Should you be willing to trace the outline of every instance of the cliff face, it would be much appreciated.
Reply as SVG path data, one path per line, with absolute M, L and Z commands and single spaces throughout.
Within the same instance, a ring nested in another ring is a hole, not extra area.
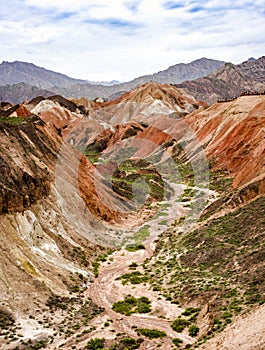
M 0 157 L 0 164 L 1 168 L 0 179 L 1 192 L 0 207 L 0 213 L 10 213 L 24 210 L 37 201 L 50 193 L 50 185 L 52 176 L 48 169 L 47 163 L 51 167 L 56 162 L 56 153 L 59 149 L 59 144 L 58 140 L 49 138 L 45 132 L 43 132 L 44 123 L 37 117 L 32 117 L 27 121 L 21 121 L 21 123 L 15 125 L 6 118 L 5 122 L 0 123 L 1 150 Z
M 233 187 L 245 184 L 264 173 L 264 151 L 265 147 L 264 140 L 265 96 L 244 96 L 230 102 L 220 103 L 215 104 L 207 109 L 190 114 L 186 119 L 187 123 L 193 128 L 198 138 L 204 146 L 207 158 L 213 161 L 214 169 L 226 169 L 233 180 Z

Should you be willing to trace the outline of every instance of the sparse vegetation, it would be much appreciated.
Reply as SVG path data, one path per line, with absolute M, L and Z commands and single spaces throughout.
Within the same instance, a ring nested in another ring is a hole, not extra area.
M 14 326 L 15 322 L 15 321 L 12 315 L 8 312 L 0 309 L 0 330 L 8 330 Z
M 211 306 L 212 318 L 210 322 L 211 329 L 206 337 L 210 337 L 217 331 L 221 331 L 225 326 L 233 321 L 234 316 L 247 310 L 249 306 L 264 304 L 264 292 L 262 287 L 264 283 L 263 265 L 264 257 L 264 245 L 263 238 L 265 230 L 265 206 L 264 197 L 261 197 L 239 209 L 222 217 L 212 220 L 194 231 L 184 233 L 174 234 L 174 227 L 163 233 L 161 241 L 157 245 L 155 256 L 151 263 L 145 262 L 144 266 L 146 273 L 150 276 L 149 280 L 154 290 L 158 291 L 169 300 L 189 303 L 198 298 L 202 299 L 204 303 L 208 303 L 211 298 L 215 295 L 215 303 Z M 173 324 L 175 330 L 180 331 L 189 326 L 190 333 L 196 336 L 197 328 L 197 318 L 200 308 L 189 307 L 183 313 Z M 182 220 L 175 224 L 180 227 Z M 252 274 L 248 273 L 251 268 Z
M 140 338 L 136 340 L 137 339 L 131 338 L 124 338 L 120 340 L 120 344 L 121 344 L 125 347 L 122 349 L 127 350 L 129 350 L 138 349 L 143 341 L 144 340 Z

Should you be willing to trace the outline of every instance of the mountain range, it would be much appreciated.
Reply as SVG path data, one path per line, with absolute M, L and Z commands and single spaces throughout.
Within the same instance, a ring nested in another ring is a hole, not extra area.
M 0 99 L 16 103 L 41 95 L 45 97 L 50 95 L 59 94 L 66 97 L 94 99 L 100 97 L 105 99 L 114 100 L 123 94 L 141 84 L 152 81 L 163 83 L 172 84 L 184 89 L 198 99 L 210 103 L 212 103 L 221 98 L 230 98 L 236 96 L 245 91 L 265 90 L 265 71 L 264 64 L 265 58 L 264 56 L 257 59 L 252 58 L 240 64 L 236 65 L 220 61 L 203 58 L 199 59 L 187 64 L 177 64 L 155 74 L 142 76 L 131 81 L 117 84 L 107 83 L 103 85 L 99 83 L 92 83 L 85 80 L 81 80 L 70 78 L 62 74 L 53 72 L 36 66 L 32 64 L 23 62 L 3 62 L 0 66 Z
M 225 62 L 210 59 L 202 58 L 187 64 L 177 64 L 157 73 L 140 77 L 128 82 L 116 84 L 108 83 L 105 85 L 98 83 L 92 83 L 85 80 L 74 79 L 62 74 L 53 72 L 37 66 L 31 63 L 21 62 L 17 61 L 13 62 L 3 62 L 0 65 L 0 86 L 1 100 L 14 99 L 9 102 L 21 102 L 21 95 L 19 92 L 21 87 L 20 83 L 24 82 L 25 95 L 29 95 L 28 99 L 32 99 L 31 88 L 27 85 L 34 86 L 36 96 L 41 94 L 41 90 L 46 90 L 61 94 L 67 97 L 84 97 L 92 99 L 96 97 L 102 97 L 106 98 L 114 94 L 120 95 L 123 92 L 128 91 L 143 83 L 154 81 L 161 83 L 178 83 L 187 80 L 195 79 L 206 75 L 221 67 Z M 8 85 L 8 89 L 13 92 L 12 97 L 8 94 L 4 95 L 4 86 Z

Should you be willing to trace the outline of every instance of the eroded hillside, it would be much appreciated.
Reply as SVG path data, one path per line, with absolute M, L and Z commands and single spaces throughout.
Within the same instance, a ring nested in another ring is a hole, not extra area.
M 0 309 L 1 333 L 0 338 L 2 349 L 91 349 L 96 346 L 106 349 L 158 349 L 190 348 L 215 349 L 237 348 L 241 342 L 230 335 L 238 329 L 248 332 L 242 340 L 242 349 L 262 348 L 265 340 L 261 337 L 264 296 L 264 124 L 265 96 L 244 96 L 230 102 L 217 103 L 209 107 L 173 86 L 153 83 L 143 85 L 111 102 L 79 100 L 68 100 L 59 96 L 37 98 L 22 105 L 1 104 L 0 132 L 1 136 L 1 217 L 1 261 L 0 290 L 2 302 Z M 257 314 L 259 327 L 247 327 Z

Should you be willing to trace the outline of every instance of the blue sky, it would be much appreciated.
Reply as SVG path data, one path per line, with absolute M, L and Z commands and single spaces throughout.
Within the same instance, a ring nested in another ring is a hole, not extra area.
M 11 61 L 18 60 L 30 62 L 78 78 L 93 80 L 115 80 L 125 81 L 141 75 L 156 72 L 176 63 L 186 63 L 198 58 L 205 57 L 239 63 L 252 56 L 257 58 L 265 54 L 265 0 L 240 1 L 236 0 L 130 0 L 15 0 L 0 0 L 0 37 L 2 49 L 0 53 L 0 60 Z

